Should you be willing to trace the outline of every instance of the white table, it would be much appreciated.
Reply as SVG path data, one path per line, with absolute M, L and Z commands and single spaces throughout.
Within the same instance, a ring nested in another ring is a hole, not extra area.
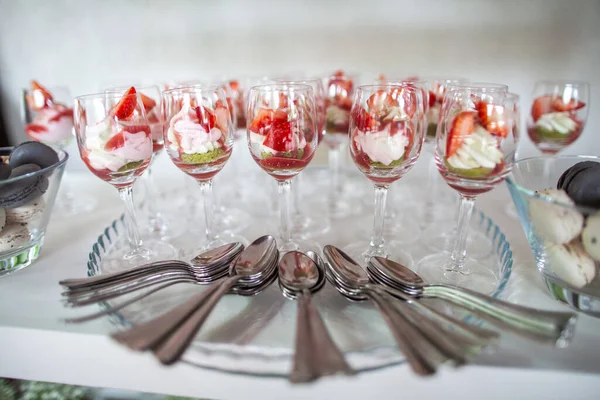
M 418 395 L 420 399 L 460 398 L 497 399 L 597 399 L 600 385 L 600 321 L 581 314 L 574 341 L 568 349 L 557 350 L 505 335 L 498 351 L 492 355 L 482 355 L 472 364 L 459 370 L 443 370 L 433 378 L 423 379 L 415 377 L 405 365 L 364 373 L 351 379 L 331 378 L 306 387 L 292 386 L 280 378 L 257 378 L 197 368 L 181 363 L 173 367 L 162 367 L 149 355 L 133 353 L 111 341 L 107 335 L 113 328 L 105 319 L 82 325 L 64 325 L 58 319 L 69 314 L 59 301 L 61 289 L 56 283 L 60 278 L 85 276 L 85 265 L 91 245 L 105 226 L 116 217 L 121 209 L 115 190 L 86 172 L 76 172 L 69 176 L 70 181 L 99 197 L 100 207 L 96 212 L 75 218 L 58 218 L 55 214 L 49 225 L 46 242 L 40 257 L 34 265 L 0 280 L 0 376 L 23 379 L 59 382 L 63 383 L 219 399 L 263 398 L 267 399 L 322 398 L 408 398 Z M 516 303 L 532 305 L 548 309 L 568 309 L 549 297 L 535 268 L 533 257 L 518 221 L 503 215 L 504 205 L 510 201 L 507 189 L 503 186 L 480 198 L 477 205 L 498 223 L 510 241 L 515 259 L 513 272 L 505 298 Z M 158 164 L 162 178 L 178 172 L 171 169 L 170 163 L 163 158 Z

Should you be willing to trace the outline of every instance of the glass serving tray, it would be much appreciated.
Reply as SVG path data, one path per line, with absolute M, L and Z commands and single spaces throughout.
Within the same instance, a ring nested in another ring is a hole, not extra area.
M 296 318 L 296 305 L 294 301 L 284 299 L 276 283 L 260 294 L 253 297 L 227 295 L 219 303 L 184 356 L 184 361 L 201 367 L 230 372 L 264 376 L 287 376 L 292 361 Z M 369 302 L 356 303 L 347 301 L 328 282 L 322 290 L 314 296 L 314 301 L 335 341 L 345 353 L 348 361 L 358 372 L 386 367 L 403 362 L 403 358 L 380 315 Z M 151 295 L 110 316 L 119 330 L 157 316 L 182 302 L 191 295 L 206 288 L 198 285 L 178 284 Z M 504 290 L 511 274 L 513 259 L 511 248 L 505 236 L 490 218 L 476 210 L 470 227 L 477 230 L 490 240 L 489 262 L 497 267 L 497 286 L 492 295 L 499 296 Z M 112 222 L 101 234 L 92 246 L 87 265 L 87 276 L 102 275 L 102 258 L 117 247 L 125 245 L 125 229 L 122 217 Z M 331 244 L 343 246 L 351 232 L 347 221 L 334 221 L 329 232 L 318 239 L 320 245 Z M 243 232 L 250 241 L 266 233 L 276 236 L 276 223 L 254 224 L 252 228 Z M 431 253 L 424 240 L 420 240 L 408 246 L 415 259 Z M 128 294 L 99 306 L 105 307 L 127 300 Z

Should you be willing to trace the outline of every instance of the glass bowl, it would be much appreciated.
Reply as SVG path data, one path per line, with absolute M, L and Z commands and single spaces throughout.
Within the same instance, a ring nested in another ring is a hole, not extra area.
M 506 181 L 526 236 L 535 256 L 537 266 L 551 295 L 556 299 L 566 303 L 578 310 L 596 317 L 600 317 L 600 260 L 596 236 L 600 230 L 600 209 L 578 206 L 573 203 L 564 192 L 558 194 L 556 190 L 549 193 L 540 191 L 557 188 L 558 180 L 565 171 L 576 164 L 585 161 L 600 162 L 600 156 L 554 156 L 529 158 L 518 161 L 514 164 L 511 175 Z
M 43 244 L 47 225 L 50 218 L 66 163 L 69 155 L 63 151 L 58 151 L 59 162 L 46 168 L 13 178 L 0 181 L 0 205 L 5 207 L 0 209 L 0 277 L 16 271 L 30 265 L 38 256 Z M 12 147 L 0 148 L 0 157 L 6 157 L 12 152 Z

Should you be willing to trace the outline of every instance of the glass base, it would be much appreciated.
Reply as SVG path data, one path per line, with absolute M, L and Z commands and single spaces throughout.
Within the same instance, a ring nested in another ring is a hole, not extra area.
M 434 223 L 422 232 L 421 238 L 428 248 L 435 252 L 451 252 L 454 244 L 454 240 L 456 236 L 455 222 L 448 221 L 444 224 Z M 479 231 L 471 228 L 468 233 L 466 250 L 469 257 L 477 260 L 488 257 L 491 253 L 493 249 L 492 243 L 489 238 Z
M 189 241 L 186 243 L 185 250 L 182 251 L 182 258 L 185 260 L 190 260 L 198 255 L 207 251 L 223 245 L 235 242 L 239 242 L 246 246 L 249 244 L 248 240 L 244 237 L 231 232 L 225 232 L 219 235 L 218 237 L 211 241 L 207 241 L 204 236 L 204 232 L 202 232 L 202 236 L 199 234 L 192 234 L 193 242 Z M 203 238 L 199 243 L 195 238 L 201 237 Z
M 388 258 L 405 266 L 408 268 L 413 268 L 414 260 L 411 254 L 403 250 L 404 246 L 400 243 L 392 240 L 393 241 L 386 241 L 383 249 L 374 253 L 370 251 L 369 242 L 367 241 L 356 242 L 344 247 L 342 250 L 348 254 L 351 258 L 365 268 L 369 260 L 373 256 L 379 256 Z
M 322 256 L 322 250 L 323 246 L 319 243 L 313 240 L 309 239 L 293 239 L 288 245 L 284 245 L 279 237 L 277 240 L 278 249 L 280 253 L 279 256 L 281 257 L 286 253 L 290 251 L 299 251 L 305 253 L 309 251 L 312 251 Z
M 303 239 L 307 239 L 317 237 L 324 234 L 330 230 L 331 226 L 328 218 L 325 216 L 318 218 L 313 218 L 307 215 L 300 213 L 302 214 L 296 215 L 292 218 L 292 237 Z
M 154 239 L 148 239 L 144 241 L 142 246 L 134 251 L 129 246 L 125 237 L 123 240 L 115 245 L 115 246 L 102 260 L 101 268 L 103 273 L 107 273 L 119 271 L 134 267 L 140 265 L 158 261 L 176 259 L 180 258 L 181 254 L 177 249 L 170 244 L 166 242 Z
M 476 260 L 469 258 L 465 259 L 464 269 L 460 271 L 456 271 L 450 270 L 450 253 L 441 253 L 425 257 L 417 263 L 416 272 L 427 282 L 433 284 L 448 284 L 466 288 L 485 294 L 492 294 L 497 288 L 499 284 L 499 279 L 497 275 L 499 268 L 496 264 L 495 258 L 491 257 L 486 260 Z

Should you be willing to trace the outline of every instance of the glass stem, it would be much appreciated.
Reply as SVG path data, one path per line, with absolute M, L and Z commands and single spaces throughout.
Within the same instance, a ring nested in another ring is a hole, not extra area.
M 302 213 L 300 210 L 300 190 L 301 174 L 298 174 L 291 182 L 291 187 L 293 203 L 293 219 L 299 219 L 302 217 Z
M 151 227 L 153 231 L 160 231 L 161 227 L 160 220 L 160 214 L 157 210 L 156 205 L 156 195 L 154 181 L 154 177 L 152 173 L 152 160 L 147 170 L 146 175 L 144 180 L 145 188 L 145 200 L 148 213 L 150 217 Z
M 466 247 L 470 221 L 474 207 L 475 202 L 475 198 L 473 197 L 461 195 L 458 215 L 457 220 L 457 230 L 451 257 L 450 264 L 445 268 L 449 271 L 456 272 L 467 275 L 471 272 L 465 265 L 466 253 Z
M 374 218 L 373 233 L 371 238 L 370 245 L 367 255 L 371 256 L 380 255 L 385 256 L 384 247 L 384 240 L 383 236 L 387 195 L 389 186 L 385 185 L 375 185 L 374 210 Z
M 329 210 L 335 210 L 340 197 L 340 187 L 339 176 L 341 160 L 340 158 L 341 156 L 340 146 L 338 146 L 329 149 L 328 154 L 328 162 L 330 171 L 331 181 L 331 185 L 329 191 Z
M 120 197 L 125 205 L 125 224 L 127 232 L 127 236 L 130 247 L 132 251 L 138 250 L 142 245 L 142 241 L 140 237 L 139 229 L 137 223 L 133 198 L 133 193 L 132 186 L 118 188 Z
M 216 239 L 216 235 L 214 234 L 213 219 L 214 212 L 213 207 L 213 201 L 212 180 L 207 180 L 203 181 L 198 181 L 201 189 L 203 201 L 205 222 L 205 231 L 206 239 L 207 243 L 211 243 Z
M 433 218 L 434 214 L 432 210 L 435 206 L 435 202 L 437 198 L 438 183 L 439 183 L 438 179 L 439 173 L 435 162 L 435 158 L 431 157 L 428 167 L 428 176 L 426 186 L 426 193 L 425 214 L 422 222 L 423 228 L 427 226 L 433 222 Z
M 290 203 L 291 180 L 286 180 L 284 181 L 279 181 L 278 183 L 280 220 L 280 237 L 281 239 L 280 248 L 284 250 L 292 250 L 293 246 L 291 238 Z

